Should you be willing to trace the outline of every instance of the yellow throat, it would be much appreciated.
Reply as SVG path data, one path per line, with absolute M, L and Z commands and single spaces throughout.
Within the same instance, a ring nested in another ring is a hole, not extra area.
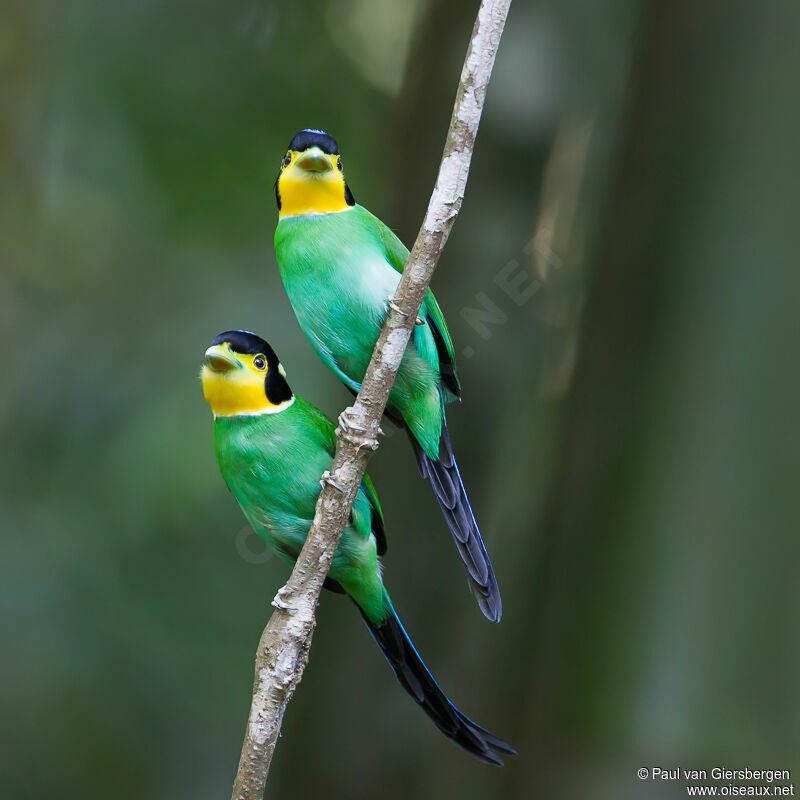
M 204 397 L 210 406 L 215 417 L 248 416 L 277 413 L 291 406 L 294 401 L 294 396 L 276 403 L 271 401 L 267 395 L 266 385 L 268 370 L 276 369 L 285 378 L 282 365 L 268 364 L 262 354 L 252 354 L 233 353 L 229 343 L 209 347 L 206 353 L 206 364 L 202 367 L 201 376 Z M 214 363 L 228 365 L 224 371 L 214 367 Z M 265 367 L 259 368 L 259 359 L 264 359 Z
M 325 153 L 317 147 L 303 152 L 288 151 L 282 162 L 276 186 L 276 191 L 279 202 L 279 218 L 311 214 L 325 214 L 345 211 L 353 207 L 354 203 L 347 189 L 339 156 Z M 302 163 L 316 163 L 313 169 L 303 168 Z

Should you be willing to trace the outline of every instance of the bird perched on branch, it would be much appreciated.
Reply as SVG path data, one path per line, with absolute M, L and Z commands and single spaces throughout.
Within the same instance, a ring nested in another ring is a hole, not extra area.
M 320 130 L 305 129 L 294 136 L 282 160 L 276 186 L 279 220 L 275 234 L 276 255 L 284 285 L 301 327 L 318 355 L 354 394 L 359 390 L 389 307 L 397 308 L 394 297 L 408 251 L 394 233 L 376 217 L 356 202 L 345 180 L 343 164 L 335 138 Z M 423 477 L 430 481 L 467 572 L 470 586 L 485 617 L 498 622 L 502 614 L 502 603 L 495 575 L 466 493 L 449 438 L 444 411 L 445 404 L 461 398 L 461 389 L 456 371 L 453 345 L 441 310 L 432 292 L 428 290 L 389 398 L 385 414 L 407 430 Z
M 314 517 L 321 476 L 332 466 L 335 449 L 334 424 L 315 407 L 292 393 L 280 362 L 269 344 L 251 332 L 229 331 L 218 335 L 206 352 L 201 375 L 204 395 L 215 416 L 215 447 L 221 473 L 253 529 L 278 556 L 290 564 L 296 561 Z M 416 651 L 396 613 L 384 587 L 378 557 L 387 550 L 383 518 L 376 491 L 369 477 L 365 475 L 326 579 L 325 588 L 348 595 L 357 606 L 372 635 L 401 684 L 445 735 L 485 763 L 502 765 L 501 754 L 515 754 L 513 748 L 466 717 L 445 696 Z

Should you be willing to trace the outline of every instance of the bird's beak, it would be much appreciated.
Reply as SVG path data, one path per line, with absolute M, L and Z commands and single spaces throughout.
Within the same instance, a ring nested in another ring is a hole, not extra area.
M 206 363 L 211 370 L 218 373 L 224 373 L 238 368 L 242 365 L 229 349 L 225 348 L 221 345 L 215 345 L 208 348 L 205 353 L 205 359 Z
M 333 170 L 333 168 L 327 155 L 318 147 L 313 147 L 303 153 L 297 162 L 297 166 L 309 172 L 318 173 L 322 173 Z

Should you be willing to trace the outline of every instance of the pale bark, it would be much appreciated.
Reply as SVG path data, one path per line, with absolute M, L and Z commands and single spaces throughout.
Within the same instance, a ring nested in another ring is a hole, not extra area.
M 254 688 L 246 733 L 232 795 L 232 800 L 260 800 L 263 796 L 267 775 L 286 707 L 304 671 L 315 625 L 315 609 L 322 586 L 360 485 L 370 454 L 378 447 L 379 422 L 431 277 L 463 200 L 475 140 L 491 73 L 511 0 L 485 0 L 481 4 L 466 55 L 436 184 L 422 225 L 408 259 L 394 299 L 397 308 L 389 311 L 355 403 L 340 415 L 335 456 L 328 481 L 320 493 L 313 523 L 288 581 L 272 601 L 276 609 L 263 632 L 256 655 Z

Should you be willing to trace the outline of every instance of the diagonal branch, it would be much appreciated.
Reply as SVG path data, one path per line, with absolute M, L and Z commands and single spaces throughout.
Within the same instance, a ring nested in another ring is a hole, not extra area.
M 488 84 L 511 0 L 483 0 L 474 26 L 462 72 L 438 176 L 422 226 L 408 258 L 395 297 L 396 308 L 390 309 L 355 403 L 340 415 L 335 456 L 331 470 L 332 481 L 325 484 L 318 500 L 314 520 L 289 579 L 272 602 L 276 609 L 264 630 L 257 650 L 252 704 L 231 800 L 262 800 L 268 772 L 286 706 L 301 679 L 307 660 L 315 623 L 315 608 L 326 576 L 364 474 L 369 456 L 378 446 L 379 423 L 428 286 L 451 229 L 462 204 L 475 141 Z

